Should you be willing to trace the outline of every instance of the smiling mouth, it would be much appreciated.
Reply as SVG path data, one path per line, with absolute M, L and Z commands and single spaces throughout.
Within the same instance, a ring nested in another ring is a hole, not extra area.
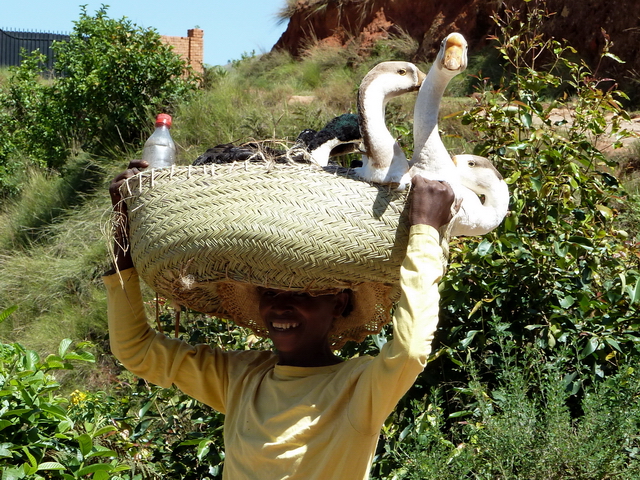
M 285 331 L 299 326 L 299 323 L 293 323 L 289 322 L 285 323 L 277 322 L 272 322 L 271 324 L 274 330 L 279 331 Z

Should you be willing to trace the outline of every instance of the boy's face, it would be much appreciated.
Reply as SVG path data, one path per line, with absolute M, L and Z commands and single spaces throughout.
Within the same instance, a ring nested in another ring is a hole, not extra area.
M 341 315 L 348 302 L 349 297 L 347 293 L 315 296 L 302 292 L 295 292 L 270 289 L 259 287 L 258 292 L 260 299 L 259 310 L 262 318 L 269 331 L 269 335 L 273 342 L 275 347 L 280 353 L 293 354 L 313 353 L 328 344 L 328 335 L 335 318 Z

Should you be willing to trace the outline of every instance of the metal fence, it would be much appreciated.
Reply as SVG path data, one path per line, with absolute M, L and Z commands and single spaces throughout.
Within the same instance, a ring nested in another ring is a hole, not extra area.
M 0 28 L 0 66 L 16 66 L 20 64 L 22 59 L 21 52 L 23 48 L 29 53 L 35 50 L 38 50 L 47 57 L 46 66 L 46 70 L 53 70 L 54 55 L 51 46 L 53 41 L 65 41 L 69 40 L 69 35 L 61 33 L 28 32 L 20 31 L 16 31 Z

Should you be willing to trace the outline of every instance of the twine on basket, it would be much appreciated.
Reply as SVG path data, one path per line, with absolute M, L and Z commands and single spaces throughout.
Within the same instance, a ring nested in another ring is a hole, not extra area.
M 306 291 L 315 294 L 348 289 L 352 291 L 353 312 L 335 322 L 331 337 L 332 345 L 337 349 L 348 340 L 360 341 L 390 321 L 390 308 L 399 295 L 399 275 L 408 240 L 407 192 L 397 192 L 386 186 L 369 184 L 358 180 L 349 169 L 333 166 L 320 168 L 312 165 L 244 162 L 225 165 L 191 166 L 145 171 L 127 180 L 121 187 L 121 194 L 128 207 L 132 258 L 141 278 L 157 292 L 178 304 L 203 313 L 233 320 L 240 325 L 252 328 L 257 335 L 266 336 L 267 332 L 258 315 L 256 286 Z

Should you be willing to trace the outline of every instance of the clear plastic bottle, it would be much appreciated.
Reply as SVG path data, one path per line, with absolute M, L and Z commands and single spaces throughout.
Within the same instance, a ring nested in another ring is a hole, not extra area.
M 170 129 L 172 122 L 171 116 L 167 114 L 158 114 L 156 120 L 154 133 L 148 139 L 145 143 L 142 158 L 149 163 L 149 168 L 160 168 L 169 167 L 175 163 L 176 159 L 176 147 L 170 133 Z

